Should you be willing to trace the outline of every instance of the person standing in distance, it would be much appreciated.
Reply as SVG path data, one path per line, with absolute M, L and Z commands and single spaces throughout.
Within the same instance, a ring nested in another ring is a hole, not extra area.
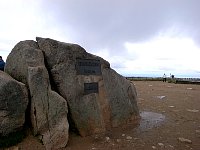
M 163 78 L 163 82 L 166 82 L 166 74 L 164 72 Z
M 5 62 L 3 60 L 1 55 L 0 58 L 0 70 L 3 71 L 4 71 Z

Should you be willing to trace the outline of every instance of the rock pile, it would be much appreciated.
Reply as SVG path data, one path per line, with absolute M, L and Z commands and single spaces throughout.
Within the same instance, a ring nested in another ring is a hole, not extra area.
M 33 128 L 33 133 L 36 135 L 40 135 L 43 142 L 47 149 L 57 149 L 67 146 L 69 126 L 76 129 L 81 136 L 85 136 L 106 131 L 113 127 L 117 127 L 128 123 L 134 121 L 139 117 L 139 113 L 137 105 L 137 95 L 134 85 L 123 77 L 110 68 L 110 64 L 105 60 L 97 56 L 88 53 L 80 45 L 65 43 L 46 38 L 36 38 L 36 42 L 31 40 L 19 42 L 13 49 L 9 55 L 6 62 L 5 73 L 1 72 L 0 85 L 0 101 L 6 102 L 4 105 L 0 103 L 0 134 L 3 133 L 2 129 L 7 128 L 5 123 L 2 127 L 2 123 L 7 115 L 5 111 L 7 101 L 11 101 L 12 97 L 10 96 L 9 91 L 13 91 L 8 82 L 14 82 L 20 88 L 16 92 L 16 103 L 11 103 L 19 108 L 20 107 L 21 119 L 21 126 L 23 126 L 25 113 L 29 99 L 31 105 L 30 112 L 31 123 Z M 19 112 L 12 111 L 12 116 Z M 8 84 L 6 92 L 5 91 L 5 83 Z M 2 95 L 7 98 L 8 99 L 2 98 Z M 10 81 L 6 81 L 8 77 Z M 8 132 L 12 132 L 12 130 L 8 130 Z M 18 104 L 23 105 L 23 106 L 18 106 Z M 9 78 L 7 74 L 11 76 Z

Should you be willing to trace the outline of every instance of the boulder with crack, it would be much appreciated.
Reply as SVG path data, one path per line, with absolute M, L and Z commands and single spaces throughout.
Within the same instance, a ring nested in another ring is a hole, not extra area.
M 45 66 L 44 58 L 43 53 L 39 48 L 37 42 L 28 40 L 29 41 L 23 41 L 18 43 L 12 50 L 8 57 L 6 62 L 5 71 L 17 80 L 22 82 L 26 84 L 29 89 L 31 99 L 30 100 L 31 106 L 30 115 L 34 133 L 36 135 L 41 135 L 43 143 L 44 143 L 47 149 L 58 149 L 66 146 L 68 139 L 68 130 L 69 126 L 68 124 L 67 115 L 68 109 L 66 100 L 57 93 L 52 90 L 51 89 L 50 81 L 48 72 Z
M 86 52 L 86 50 L 80 46 L 76 44 L 72 44 L 60 42 L 55 40 L 42 38 L 36 38 L 40 49 L 43 51 L 47 68 L 49 71 L 53 80 L 52 84 L 56 90 L 61 95 L 67 100 L 69 107 L 70 115 L 70 119 L 74 126 L 82 136 L 84 136 L 106 131 L 114 127 L 118 127 L 127 124 L 128 122 L 135 121 L 139 117 L 139 113 L 137 105 L 137 96 L 136 91 L 134 85 L 116 72 L 110 68 L 110 64 L 105 60 L 99 57 Z
M 8 73 L 14 78 L 26 84 L 30 91 L 31 97 L 31 116 L 35 134 L 39 134 L 43 135 L 43 139 L 47 139 L 45 143 L 51 142 L 57 134 L 55 132 L 59 133 L 62 129 L 67 132 L 68 124 L 66 116 L 67 108 L 69 111 L 68 116 L 71 127 L 75 128 L 82 136 L 103 132 L 112 128 L 113 127 L 118 127 L 136 121 L 139 116 L 139 111 L 137 105 L 137 95 L 135 87 L 132 83 L 112 69 L 107 61 L 99 57 L 86 52 L 86 50 L 79 45 L 61 42 L 47 38 L 36 38 L 37 42 L 33 41 L 23 41 L 18 43 L 11 52 L 7 59 L 5 70 Z M 64 98 L 68 104 L 68 109 L 66 102 L 64 103 Z M 48 145 L 55 145 L 53 144 L 45 144 Z

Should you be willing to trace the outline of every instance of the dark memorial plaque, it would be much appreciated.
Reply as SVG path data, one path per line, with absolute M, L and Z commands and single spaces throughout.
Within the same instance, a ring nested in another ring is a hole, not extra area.
M 87 94 L 94 93 L 98 93 L 99 92 L 98 83 L 99 82 L 94 82 L 92 83 L 84 83 L 84 93 Z
M 101 75 L 101 65 L 100 60 L 86 59 L 76 59 L 76 70 L 78 75 Z

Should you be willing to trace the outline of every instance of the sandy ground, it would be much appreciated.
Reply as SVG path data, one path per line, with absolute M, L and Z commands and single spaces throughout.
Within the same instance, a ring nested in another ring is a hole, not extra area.
M 200 85 L 181 84 L 165 83 L 158 81 L 134 81 L 137 90 L 138 96 L 138 104 L 142 118 L 139 125 L 130 127 L 125 129 L 115 129 L 111 132 L 99 135 L 95 135 L 83 138 L 73 133 L 70 133 L 70 138 L 68 146 L 64 150 L 134 150 L 149 150 L 153 149 L 160 150 L 158 149 L 173 150 L 200 150 Z M 44 149 L 43 145 L 41 145 L 37 139 L 32 136 L 28 136 L 28 137 L 15 147 L 9 149 L 17 148 L 16 149 L 28 150 Z M 180 141 L 179 138 L 184 138 L 182 139 L 186 141 Z

